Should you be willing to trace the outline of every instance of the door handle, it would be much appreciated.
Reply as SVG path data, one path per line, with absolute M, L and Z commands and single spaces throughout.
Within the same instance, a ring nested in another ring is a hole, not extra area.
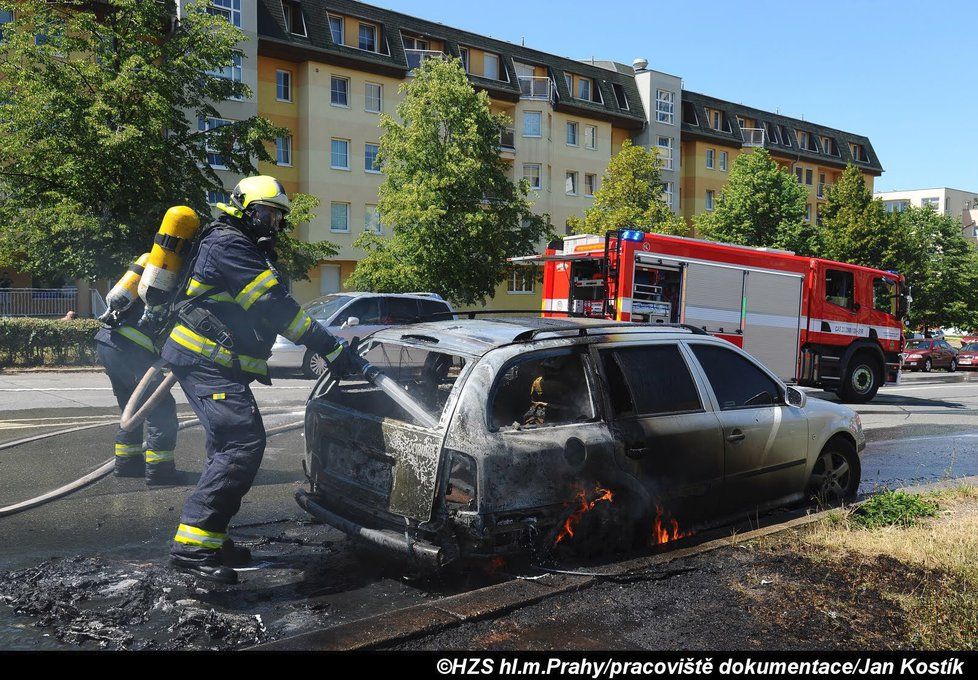
M 626 456 L 633 460 L 638 460 L 646 456 L 649 451 L 649 447 L 639 446 L 630 446 L 626 448 Z
M 745 440 L 746 436 L 740 429 L 735 429 L 726 438 L 727 441 L 731 443 L 739 443 Z

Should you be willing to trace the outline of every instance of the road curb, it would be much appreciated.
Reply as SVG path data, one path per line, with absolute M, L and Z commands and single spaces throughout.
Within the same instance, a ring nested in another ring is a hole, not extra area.
M 836 510 L 834 508 L 794 518 L 784 522 L 738 534 L 711 540 L 698 545 L 625 561 L 604 569 L 593 570 L 585 574 L 549 574 L 531 579 L 520 578 L 422 604 L 373 616 L 328 628 L 281 639 L 253 647 L 254 651 L 362 651 L 386 647 L 408 640 L 441 632 L 453 626 L 498 616 L 562 593 L 587 588 L 607 577 L 619 577 L 727 547 L 753 541 L 820 521 Z M 978 476 L 974 476 L 907 487 L 898 490 L 911 494 L 971 484 L 978 485 Z

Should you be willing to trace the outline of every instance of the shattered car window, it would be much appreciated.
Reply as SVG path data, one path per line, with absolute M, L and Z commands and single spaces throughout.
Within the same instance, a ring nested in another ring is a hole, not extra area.
M 437 419 L 442 413 L 454 386 L 466 365 L 465 357 L 414 346 L 389 343 L 372 342 L 363 356 L 385 375 L 399 384 L 408 394 Z M 368 415 L 414 423 L 414 418 L 382 390 L 363 378 L 353 378 L 338 383 L 332 380 L 325 384 L 318 397 L 342 407 Z
M 493 401 L 491 409 L 493 429 L 517 429 L 585 422 L 595 419 L 595 409 L 588 381 L 584 354 L 575 352 L 540 355 L 521 360 L 506 367 L 493 392 Z

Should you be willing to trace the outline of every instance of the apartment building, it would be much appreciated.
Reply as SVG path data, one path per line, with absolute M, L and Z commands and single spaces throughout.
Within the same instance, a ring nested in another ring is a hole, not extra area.
M 341 249 L 337 257 L 311 273 L 312 281 L 294 286 L 300 300 L 339 290 L 362 253 L 352 244 L 365 230 L 383 234 L 387 228 L 377 210 L 377 191 L 384 178 L 374 163 L 380 139 L 379 114 L 393 114 L 401 98 L 399 88 L 425 58 L 460 58 L 474 87 L 488 93 L 493 111 L 507 114 L 513 124 L 500 132 L 499 152 L 509 165 L 511 179 L 527 178 L 533 189 L 534 211 L 549 215 L 556 231 L 563 232 L 568 219 L 589 207 L 609 160 L 624 142 L 642 129 L 646 118 L 633 73 L 613 71 L 350 0 L 257 0 L 257 112 L 291 132 L 275 146 L 279 163 L 260 169 L 281 178 L 287 189 L 316 195 L 322 202 L 316 220 L 304 227 L 303 238 L 330 241 Z M 539 291 L 530 268 L 519 268 L 497 291 L 493 307 L 538 309 Z
M 974 209 L 978 209 L 978 191 L 969 191 L 954 189 L 947 187 L 877 192 L 873 196 L 882 200 L 888 212 L 903 212 L 909 206 L 921 207 L 932 206 L 940 215 L 950 215 L 962 220 L 963 225 L 965 212 Z

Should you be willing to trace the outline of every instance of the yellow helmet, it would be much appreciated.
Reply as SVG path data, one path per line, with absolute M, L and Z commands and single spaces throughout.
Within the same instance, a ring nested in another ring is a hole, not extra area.
M 261 204 L 280 209 L 287 214 L 291 209 L 291 204 L 283 186 L 278 180 L 270 176 L 255 176 L 241 180 L 232 191 L 231 196 L 232 206 L 217 206 L 226 212 L 238 216 L 252 204 Z M 227 208 L 237 209 L 231 211 Z

